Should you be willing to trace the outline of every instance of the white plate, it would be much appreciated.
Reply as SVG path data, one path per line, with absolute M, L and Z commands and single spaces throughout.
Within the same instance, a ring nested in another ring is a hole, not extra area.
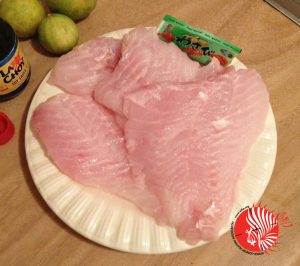
M 49 77 L 49 73 L 39 87 L 32 101 L 27 117 L 25 137 L 25 143 L 27 159 L 31 174 L 37 188 L 44 199 L 57 216 L 77 232 L 95 242 L 114 249 L 136 253 L 146 253 L 151 254 L 168 253 L 187 250 L 206 243 L 202 241 L 195 246 L 190 246 L 177 238 L 174 228 L 158 226 L 153 219 L 143 214 L 132 204 L 122 199 L 95 189 L 82 186 L 61 173 L 53 164 L 45 154 L 41 146 L 30 128 L 30 122 L 32 114 L 35 108 L 51 96 L 61 92 L 58 88 L 50 85 L 46 82 Z M 277 143 L 276 125 L 271 107 L 270 107 L 265 124 L 264 130 L 253 147 L 246 167 L 242 174 L 238 198 L 233 207 L 228 225 L 221 230 L 220 235 L 228 231 L 233 218 L 240 208 L 258 201 L 262 195 L 271 177 L 276 155 Z M 119 38 L 130 29 L 124 29 L 104 35 Z M 246 68 L 242 63 L 235 59 L 233 63 L 237 68 Z

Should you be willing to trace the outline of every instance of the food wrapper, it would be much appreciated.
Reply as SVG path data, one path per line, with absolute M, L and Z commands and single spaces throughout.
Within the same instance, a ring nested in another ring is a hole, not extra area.
M 225 40 L 218 37 L 213 34 L 201 29 L 193 27 L 188 24 L 173 17 L 167 14 L 163 19 L 157 31 L 160 39 L 166 42 L 173 42 L 193 60 L 195 60 L 202 64 L 208 64 L 211 60 L 214 57 L 218 59 L 222 65 L 226 65 L 230 64 L 234 56 L 241 53 L 241 49 Z

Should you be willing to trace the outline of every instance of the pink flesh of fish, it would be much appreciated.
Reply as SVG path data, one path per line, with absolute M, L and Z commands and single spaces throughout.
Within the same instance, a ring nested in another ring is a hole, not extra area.
M 99 37 L 75 48 L 75 49 L 60 58 L 51 73 L 49 83 L 50 83 L 59 87 L 65 91 L 72 94 L 86 96 L 91 96 L 95 87 L 99 81 L 105 78 L 115 67 L 118 62 L 121 55 L 121 40 L 111 38 Z
M 100 83 L 96 86 L 94 97 L 97 102 L 104 105 L 118 114 L 122 116 L 123 98 L 128 93 L 138 90 L 142 87 L 151 84 L 168 81 L 177 82 L 185 82 L 197 80 L 204 80 L 215 73 L 223 69 L 220 65 L 217 59 L 213 60 L 208 66 L 202 67 L 196 62 L 189 59 L 187 55 L 180 50 L 175 44 L 162 42 L 153 29 L 146 29 L 140 27 L 130 32 L 124 36 L 122 46 L 122 55 L 118 64 L 110 75 L 105 76 Z
M 210 79 L 200 86 L 196 83 L 180 85 L 176 84 L 150 86 L 146 90 L 133 93 L 127 96 L 124 105 L 124 112 L 128 119 L 124 128 L 130 163 L 134 174 L 143 175 L 149 191 L 156 195 L 162 207 L 166 224 L 176 228 L 178 237 L 193 245 L 200 240 L 210 240 L 217 239 L 219 230 L 227 222 L 235 197 L 238 180 L 248 158 L 250 149 L 257 137 L 262 131 L 268 108 L 268 95 L 263 82 L 257 73 L 253 70 L 241 70 L 237 72 L 232 69 L 228 69 L 222 74 Z
M 49 99 L 44 103 L 40 104 L 35 111 L 32 118 L 31 124 L 34 131 L 37 136 L 42 142 L 48 155 L 62 172 L 76 181 L 84 185 L 101 188 L 108 192 L 118 195 L 135 203 L 141 210 L 150 215 L 155 215 L 159 207 L 156 198 L 148 193 L 142 179 L 138 177 L 133 178 L 127 160 L 127 152 L 124 143 L 124 136 L 116 124 L 112 113 L 105 108 L 97 104 L 90 98 L 64 94 L 60 94 Z

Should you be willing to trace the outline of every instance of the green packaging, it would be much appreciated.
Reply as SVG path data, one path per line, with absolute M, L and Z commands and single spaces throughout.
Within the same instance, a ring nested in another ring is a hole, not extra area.
M 166 15 L 163 19 L 158 29 L 158 35 L 160 39 L 166 42 L 173 42 L 192 59 L 197 61 L 203 64 L 208 64 L 211 60 L 214 57 L 218 59 L 222 65 L 228 65 L 233 60 L 234 56 L 241 53 L 241 49 L 225 40 L 218 37 L 213 34 L 201 29 L 193 27 L 192 26 L 169 15 Z

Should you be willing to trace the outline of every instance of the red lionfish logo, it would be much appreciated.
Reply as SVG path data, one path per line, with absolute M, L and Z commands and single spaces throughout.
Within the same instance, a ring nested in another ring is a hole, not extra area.
M 242 250 L 247 253 L 255 255 L 269 254 L 269 251 L 277 251 L 274 249 L 278 248 L 279 242 L 279 225 L 284 227 L 288 227 L 292 226 L 287 217 L 285 213 L 280 214 L 276 215 L 271 211 L 267 210 L 266 206 L 263 207 L 259 204 L 256 206 L 253 205 L 250 209 L 248 206 L 240 210 L 231 226 L 231 233 L 234 241 L 237 246 Z

